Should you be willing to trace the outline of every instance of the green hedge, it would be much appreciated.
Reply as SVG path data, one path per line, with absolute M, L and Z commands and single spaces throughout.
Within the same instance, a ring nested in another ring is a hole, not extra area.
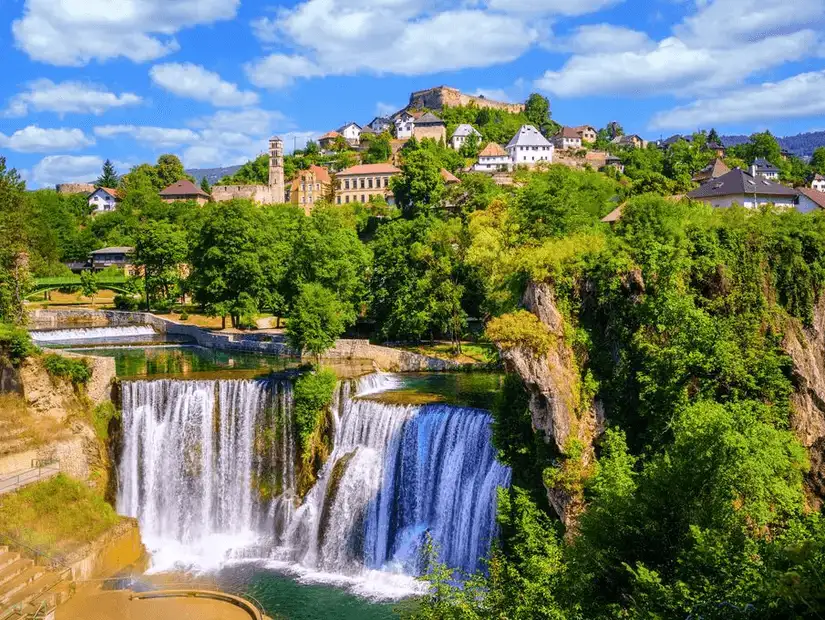
M 92 370 L 85 359 L 75 359 L 56 354 L 49 354 L 44 357 L 44 365 L 48 373 L 53 377 L 61 378 L 69 380 L 75 385 L 86 385 L 91 378 Z

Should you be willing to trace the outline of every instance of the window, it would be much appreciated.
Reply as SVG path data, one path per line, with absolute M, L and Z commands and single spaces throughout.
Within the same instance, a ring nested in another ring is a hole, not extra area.
M 362 203 L 366 203 L 366 198 L 364 194 L 362 194 L 361 197 L 361 201 Z
M 350 202 L 350 196 L 346 196 L 345 201 L 348 205 Z
M 368 181 L 368 187 L 369 189 L 373 189 L 373 178 L 370 178 Z
M 319 191 L 320 191 L 320 183 L 316 183 L 316 190 Z
M 365 184 L 366 179 L 365 178 L 361 178 L 360 181 L 360 187 L 361 189 L 365 189 L 365 188 L 366 182 Z
M 341 196 L 338 196 L 337 199 L 337 204 L 341 205 Z
M 350 180 L 348 179 L 346 180 L 345 181 L 345 189 L 350 189 Z

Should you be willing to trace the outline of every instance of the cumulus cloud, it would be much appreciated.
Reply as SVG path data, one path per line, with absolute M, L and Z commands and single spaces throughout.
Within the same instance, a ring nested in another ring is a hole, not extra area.
M 646 33 L 619 26 L 608 24 L 595 24 L 580 27 L 562 42 L 562 46 L 565 50 L 580 54 L 587 54 L 596 51 L 600 53 L 612 53 L 633 51 L 637 52 L 652 48 L 655 44 Z
M 0 132 L 0 148 L 7 148 L 13 151 L 28 153 L 41 153 L 53 151 L 69 151 L 78 150 L 92 145 L 96 142 L 87 136 L 80 129 L 72 128 L 46 129 L 34 125 L 30 125 L 7 136 Z
M 711 48 L 692 47 L 676 37 L 670 37 L 658 43 L 653 49 L 610 54 L 602 53 L 574 56 L 558 71 L 548 71 L 535 84 L 542 90 L 560 96 L 580 96 L 602 94 L 641 96 L 668 93 L 684 94 L 741 83 L 753 73 L 805 57 L 817 40 L 816 32 L 805 30 L 790 35 L 772 37 L 751 43 L 746 43 L 723 51 Z
M 577 16 L 599 11 L 622 2 L 622 0 L 490 0 L 488 7 L 492 9 L 513 12 L 521 12 L 535 14 L 548 14 L 566 16 Z
M 307 78 L 324 76 L 325 72 L 311 61 L 305 57 L 280 54 L 272 54 L 246 64 L 244 68 L 247 76 L 252 83 L 259 87 L 276 89 L 288 86 L 297 78 Z
M 60 66 L 83 66 L 94 60 L 104 61 L 123 56 L 135 62 L 144 62 L 157 59 L 180 48 L 173 35 L 182 29 L 234 18 L 239 4 L 240 0 L 85 0 L 25 0 L 23 16 L 11 24 L 16 46 L 34 60 Z
M 61 115 L 71 113 L 101 115 L 109 109 L 137 105 L 142 102 L 142 97 L 132 93 L 114 94 L 101 85 L 72 81 L 55 83 L 47 79 L 41 79 L 29 83 L 24 91 L 12 97 L 3 115 L 11 117 L 24 117 L 30 112 L 54 112 Z
M 99 176 L 103 161 L 99 156 L 88 156 L 53 155 L 45 157 L 35 165 L 31 173 L 31 179 L 40 186 L 55 185 L 59 183 L 82 182 L 91 182 Z
M 313 132 L 282 133 L 293 129 L 293 125 L 281 112 L 252 108 L 236 111 L 221 110 L 212 115 L 194 119 L 187 124 L 192 128 L 184 128 L 126 125 L 106 125 L 95 127 L 94 132 L 98 138 L 115 138 L 128 137 L 155 150 L 173 150 L 179 153 L 186 167 L 209 167 L 242 163 L 268 150 L 268 139 L 278 130 L 286 143 L 297 135 L 301 146 Z
M 404 106 L 398 106 L 390 103 L 382 102 L 377 102 L 375 108 L 375 112 L 377 116 L 385 117 L 395 113 L 395 112 L 399 110 Z
M 690 104 L 657 114 L 650 123 L 652 128 L 682 129 L 717 124 L 762 121 L 790 118 L 812 117 L 825 115 L 825 98 L 821 97 L 825 89 L 825 71 L 800 74 L 778 82 L 765 84 L 733 91 L 718 97 L 701 99 Z
M 153 66 L 149 73 L 152 80 L 155 84 L 178 96 L 208 102 L 217 107 L 240 107 L 258 104 L 259 98 L 256 93 L 249 91 L 240 91 L 236 84 L 225 81 L 216 73 L 208 70 L 201 66 L 190 63 L 169 63 Z

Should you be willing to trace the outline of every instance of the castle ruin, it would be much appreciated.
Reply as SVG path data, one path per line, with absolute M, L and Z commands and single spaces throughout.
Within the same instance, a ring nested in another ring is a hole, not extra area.
M 283 142 L 280 137 L 275 136 L 269 140 L 269 176 L 268 185 L 217 185 L 212 187 L 212 199 L 216 202 L 224 202 L 235 199 L 248 199 L 258 204 L 279 204 L 285 202 L 284 158 Z
M 453 107 L 473 105 L 480 108 L 497 109 L 512 113 L 523 113 L 525 108 L 524 104 L 505 103 L 492 100 L 482 96 L 475 96 L 464 94 L 454 87 L 440 86 L 411 93 L 408 109 L 424 108 L 435 110 L 440 110 L 445 107 Z

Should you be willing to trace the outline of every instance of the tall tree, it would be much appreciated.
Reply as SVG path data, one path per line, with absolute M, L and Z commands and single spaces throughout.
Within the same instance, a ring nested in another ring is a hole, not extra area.
M 166 221 L 150 221 L 141 225 L 137 231 L 135 247 L 135 265 L 143 267 L 147 310 L 151 307 L 151 301 L 160 298 L 168 301 L 174 293 L 180 280 L 180 265 L 186 261 L 188 249 L 185 232 L 176 226 Z
M 621 124 L 616 121 L 612 121 L 607 124 L 606 129 L 608 136 L 611 140 L 617 137 L 624 135 L 624 130 Z
M 28 216 L 28 203 L 25 196 L 25 184 L 15 168 L 7 169 L 5 157 L 0 156 L 0 321 L 22 324 L 26 321 L 23 303 L 30 286 L 28 243 L 31 222 Z
M 550 110 L 550 103 L 547 98 L 537 93 L 533 93 L 528 98 L 525 105 L 525 115 L 531 124 L 541 131 L 549 130 L 549 126 L 552 124 Z
M 810 161 L 810 166 L 814 172 L 825 176 L 825 147 L 818 147 L 813 153 L 812 157 Z
M 101 175 L 97 180 L 95 184 L 98 187 L 114 188 L 118 186 L 120 180 L 114 165 L 108 158 L 102 166 L 102 171 Z
M 707 139 L 708 142 L 713 142 L 718 144 L 722 143 L 721 139 L 715 128 L 712 128 L 709 133 Z
M 211 188 L 208 179 L 205 177 L 203 177 L 200 184 L 200 188 L 205 192 L 208 194 L 211 194 Z
M 391 182 L 391 186 L 397 202 L 406 217 L 414 217 L 419 213 L 426 212 L 438 206 L 443 198 L 445 190 L 445 184 L 440 171 L 441 167 L 436 157 L 429 149 L 419 149 L 405 155 L 401 166 L 402 174 L 393 178 Z
M 356 318 L 355 313 L 350 305 L 341 302 L 334 293 L 318 283 L 307 283 L 302 285 L 295 304 L 290 314 L 286 332 L 292 348 L 300 352 L 308 351 L 318 358 L 335 344 L 336 340 Z
M 159 157 L 155 167 L 159 181 L 164 188 L 182 179 L 194 180 L 191 176 L 186 173 L 182 163 L 177 156 L 170 154 L 164 154 Z
M 85 270 L 81 272 L 81 292 L 83 296 L 91 298 L 93 308 L 94 307 L 96 294 L 99 290 L 98 282 L 96 274 L 90 270 Z

